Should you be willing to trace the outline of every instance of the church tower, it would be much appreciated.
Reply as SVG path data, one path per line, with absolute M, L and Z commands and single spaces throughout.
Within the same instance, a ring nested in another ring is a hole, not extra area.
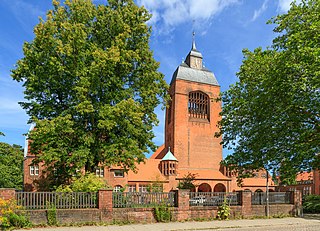
M 174 73 L 170 84 L 170 88 L 169 92 L 171 97 L 171 101 L 166 111 L 165 134 L 165 149 L 171 148 L 172 152 L 179 162 L 178 173 L 188 171 L 198 172 L 200 170 L 214 170 L 219 171 L 222 155 L 221 138 L 215 138 L 215 133 L 218 132 L 217 124 L 220 119 L 219 114 L 221 110 L 221 103 L 215 100 L 219 97 L 220 87 L 213 73 L 203 66 L 203 56 L 196 48 L 195 40 L 193 35 L 192 47 L 184 62 L 179 66 Z

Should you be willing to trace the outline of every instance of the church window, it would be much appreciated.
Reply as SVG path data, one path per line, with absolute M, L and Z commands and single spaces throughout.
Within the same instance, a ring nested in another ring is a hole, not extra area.
M 189 95 L 188 107 L 189 117 L 196 118 L 204 119 L 208 119 L 209 121 L 209 97 L 205 94 L 199 91 L 194 91 L 196 92 L 190 92 Z

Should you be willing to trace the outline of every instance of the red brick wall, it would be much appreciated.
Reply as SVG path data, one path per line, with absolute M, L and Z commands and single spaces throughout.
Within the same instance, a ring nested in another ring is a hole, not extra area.
M 59 224 L 77 223 L 92 222 L 100 222 L 102 221 L 101 216 L 101 211 L 98 209 L 58 209 L 57 212 L 57 220 Z M 47 211 L 45 210 L 26 210 L 27 215 L 30 219 L 30 221 L 34 224 L 46 224 L 47 222 Z
M 14 199 L 15 199 L 15 189 L 7 188 L 0 188 L 0 198 L 5 200 Z
M 317 170 L 314 170 L 313 173 L 313 179 L 314 185 L 312 186 L 314 186 L 313 190 L 314 189 L 313 193 L 319 195 L 320 195 L 320 172 L 317 168 Z
M 214 135 L 218 130 L 217 123 L 220 119 L 219 113 L 221 110 L 221 104 L 215 100 L 219 96 L 220 90 L 220 86 L 215 86 L 193 82 L 186 81 L 177 79 L 171 86 L 170 93 L 172 97 L 171 114 L 171 123 L 168 123 L 168 109 L 167 112 L 165 133 L 166 141 L 166 147 L 170 146 L 172 151 L 179 161 L 179 169 L 187 169 L 208 168 L 216 170 L 219 170 L 222 157 L 222 148 L 220 144 L 222 138 L 215 138 Z M 188 107 L 189 91 L 201 91 L 210 97 L 210 122 L 203 119 L 189 118 Z

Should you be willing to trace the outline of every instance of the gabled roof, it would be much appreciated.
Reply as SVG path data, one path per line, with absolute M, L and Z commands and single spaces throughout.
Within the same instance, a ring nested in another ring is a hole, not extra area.
M 164 182 L 168 180 L 161 174 L 161 173 L 159 169 L 160 159 L 147 159 L 146 158 L 145 163 L 141 163 L 137 165 L 137 172 L 134 172 L 130 170 L 128 173 L 128 182 L 151 182 L 156 180 L 156 179 Z

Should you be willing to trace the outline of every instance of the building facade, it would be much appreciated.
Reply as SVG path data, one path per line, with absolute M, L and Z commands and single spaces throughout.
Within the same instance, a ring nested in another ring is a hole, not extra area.
M 165 141 L 152 156 L 143 163 L 137 165 L 137 173 L 130 171 L 126 173 L 119 167 L 108 168 L 104 167 L 97 167 L 96 172 L 97 176 L 105 178 L 109 185 L 113 187 L 115 191 L 123 190 L 132 192 L 137 191 L 144 192 L 161 185 L 161 190 L 168 191 L 176 189 L 178 185 L 187 175 L 195 177 L 195 186 L 194 191 L 205 192 L 227 192 L 245 189 L 253 191 L 266 191 L 266 177 L 262 174 L 250 179 L 245 179 L 242 186 L 238 186 L 236 180 L 236 175 L 229 172 L 220 166 L 222 159 L 222 153 L 221 138 L 216 138 L 215 133 L 219 132 L 217 124 L 220 119 L 221 106 L 221 102 L 217 100 L 220 93 L 220 87 L 214 73 L 204 67 L 202 54 L 196 48 L 195 41 L 193 41 L 191 49 L 184 62 L 179 65 L 173 75 L 171 80 L 169 92 L 171 99 L 169 106 L 166 111 L 165 128 Z M 42 166 L 35 166 L 31 165 L 32 159 L 36 157 L 27 151 L 25 156 L 24 169 L 24 182 L 26 190 L 37 190 L 34 186 L 33 181 L 41 176 L 41 172 Z M 270 178 L 269 183 L 270 190 L 274 190 L 274 185 Z

